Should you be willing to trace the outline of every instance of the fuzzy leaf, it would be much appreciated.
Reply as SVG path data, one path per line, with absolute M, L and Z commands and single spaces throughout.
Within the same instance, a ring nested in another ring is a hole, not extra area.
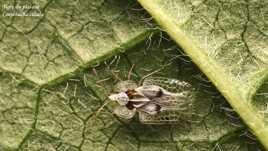
M 82 67 L 94 64 L 119 51 L 124 51 L 125 49 L 134 45 L 145 38 L 149 30 L 146 25 L 134 20 L 140 20 L 144 17 L 138 12 L 132 12 L 136 4 L 126 2 L 122 0 L 118 1 L 114 0 L 107 2 L 102 0 L 97 2 L 93 1 L 83 1 L 61 0 L 57 1 L 51 0 L 46 0 L 38 2 L 28 0 L 23 2 L 9 1 L 0 1 L 1 8 L 0 35 L 0 67 L 4 70 L 17 73 L 38 84 L 46 84 L 56 79 L 62 78 L 67 75 L 78 70 Z M 30 6 L 35 5 L 39 7 L 43 15 L 35 17 L 23 16 L 13 16 L 15 17 L 4 16 L 5 13 L 19 11 L 15 6 Z M 3 6 L 14 6 L 14 9 L 8 9 Z
M 262 150 L 262 148 L 228 105 L 225 100 L 188 57 L 184 55 L 174 43 L 160 38 L 151 38 L 124 53 L 123 51 L 132 47 L 145 38 L 151 31 L 143 21 L 146 15 L 134 1 L 117 0 L 79 1 L 53 0 L 47 1 L 43 0 L 37 3 L 42 9 L 45 17 L 9 17 L 1 16 L 0 23 L 1 29 L 0 52 L 0 150 L 37 151 L 41 150 L 80 151 L 121 151 L 130 150 L 143 151 L 154 150 L 181 151 L 238 150 L 243 151 Z M 117 104 L 111 103 L 99 110 L 113 90 L 116 83 L 129 77 L 137 82 L 144 76 L 159 70 L 153 75 L 186 81 L 192 85 L 191 93 L 195 95 L 192 99 L 195 116 L 183 120 L 177 125 L 145 125 L 140 123 L 136 117 L 131 121 L 125 121 L 117 117 L 112 113 Z M 265 93 L 267 86 L 260 84 L 255 100 L 265 100 Z M 1 1 L 0 4 L 36 4 L 35 1 Z M 7 11 L 1 7 L 1 13 Z
M 194 150 L 198 151 L 202 150 L 206 151 L 211 150 L 230 150 L 235 149 L 243 151 L 249 151 L 253 149 L 262 149 L 256 142 L 248 137 L 246 128 L 233 112 L 228 106 L 224 99 L 198 69 L 188 58 L 177 52 L 178 48 L 172 43 L 168 42 L 163 42 L 160 47 L 156 38 L 148 50 L 145 44 L 131 50 L 126 53 L 116 56 L 106 61 L 99 66 L 85 70 L 85 71 L 54 85 L 39 88 L 37 93 L 36 103 L 33 108 L 34 114 L 33 115 L 34 122 L 32 128 L 23 140 L 18 149 L 21 150 L 38 150 L 42 149 L 59 150 L 98 150 L 103 151 L 107 150 L 112 151 L 132 149 L 130 150 L 166 150 L 171 151 L 180 150 L 187 151 Z M 181 80 L 189 82 L 193 88 L 191 93 L 197 95 L 193 100 L 194 112 L 196 116 L 182 121 L 177 125 L 145 125 L 140 123 L 137 118 L 129 122 L 122 120 L 111 113 L 117 104 L 109 104 L 96 115 L 97 110 L 101 107 L 107 97 L 113 90 L 115 83 L 119 82 L 119 79 L 126 80 L 129 74 L 129 70 L 134 63 L 135 67 L 131 75 L 133 80 L 137 80 L 141 77 L 161 68 L 161 72 L 154 75 Z M 1 84 L 7 85 L 12 81 L 12 77 L 9 81 L 5 80 Z M 27 113 L 21 112 L 23 117 Z M 3 77 L 9 77 L 2 73 Z M 23 78 L 16 81 L 23 81 Z M 29 85 L 26 80 L 25 85 Z M 150 66 L 153 62 L 154 66 Z
M 7 148 L 16 148 L 27 139 L 29 135 L 35 127 L 36 117 L 38 112 L 39 92 L 40 87 L 44 85 L 51 85 L 73 75 L 87 66 L 97 63 L 112 55 L 128 48 L 143 40 L 150 33 L 150 29 L 140 21 L 145 14 L 132 10 L 138 8 L 137 3 L 114 0 L 110 1 L 79 1 L 53 0 L 31 1 L 33 0 L 19 1 L 11 0 L 9 1 L 0 1 L 0 11 L 1 15 L 0 22 L 0 68 L 1 72 L 0 85 L 0 106 L 0 146 Z M 7 16 L 8 13 L 25 13 L 24 15 L 36 12 L 41 12 L 42 16 Z M 23 11 L 21 7 L 25 7 Z
M 182 1 L 184 0 L 171 0 L 167 1 L 157 0 L 138 0 L 142 5 L 168 33 L 184 50 L 217 87 L 235 110 L 268 150 L 268 101 L 267 96 L 268 68 L 268 49 L 267 44 L 268 38 L 267 34 L 268 28 L 268 8 L 267 1 L 263 0 L 258 0 L 254 1 L 248 0 L 221 1 L 209 0 L 202 1 L 198 0 Z

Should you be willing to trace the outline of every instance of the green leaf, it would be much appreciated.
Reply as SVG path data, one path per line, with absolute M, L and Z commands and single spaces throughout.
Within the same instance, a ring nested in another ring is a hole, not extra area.
M 183 49 L 209 78 L 226 98 L 231 105 L 244 121 L 253 131 L 254 133 L 268 150 L 268 110 L 267 106 L 268 102 L 267 96 L 268 70 L 268 49 L 267 44 L 268 38 L 267 34 L 268 24 L 268 8 L 267 1 L 261 0 L 252 1 L 246 0 L 223 1 L 205 0 L 204 1 L 194 0 L 189 1 L 177 0 L 164 1 L 160 0 L 138 0 L 142 5 L 166 31 Z
M 97 2 L 93 1 L 84 2 L 80 1 L 64 0 L 57 1 L 51 0 L 37 2 L 30 0 L 21 2 L 11 1 L 1 1 L 0 42 L 0 67 L 4 70 L 20 74 L 26 78 L 40 85 L 48 83 L 56 79 L 63 78 L 69 74 L 78 70 L 79 68 L 91 65 L 112 55 L 119 51 L 123 51 L 142 40 L 149 34 L 150 29 L 140 21 L 135 21 L 143 19 L 143 14 L 131 10 L 138 6 L 134 3 L 129 3 L 122 0 L 118 1 L 113 0 L 108 2 L 102 1 Z M 17 10 L 4 9 L 3 5 L 12 6 L 26 6 L 37 5 L 44 16 L 34 17 L 20 16 L 10 17 L 1 15 L 2 13 L 13 12 Z
M 151 32 L 147 25 L 142 23 L 144 15 L 142 12 L 133 11 L 133 9 L 138 8 L 137 3 L 114 0 L 109 2 L 103 1 L 70 1 L 63 0 L 57 1 L 51 0 L 37 1 L 39 2 L 29 0 L 25 1 L 17 1 L 0 1 L 0 10 L 1 14 L 0 23 L 0 68 L 1 72 L 0 85 L 0 101 L 1 105 L 0 110 L 0 151 L 3 145 L 6 148 L 17 148 L 24 142 L 35 127 L 36 120 L 39 109 L 38 103 L 40 98 L 39 94 L 40 88 L 45 85 L 51 85 L 72 76 L 88 66 L 95 64 L 116 53 L 123 51 L 145 39 Z M 12 17 L 4 16 L 4 13 L 10 13 L 19 12 L 18 6 L 25 7 L 33 6 L 37 5 L 44 16 L 30 17 L 32 16 L 14 16 Z M 3 6 L 14 7 L 14 8 L 6 8 Z
M 178 53 L 178 48 L 172 43 L 168 42 L 164 42 L 159 46 L 156 38 L 149 48 L 144 44 L 129 51 L 106 61 L 99 66 L 85 70 L 74 77 L 67 79 L 62 82 L 44 87 L 36 87 L 27 80 L 21 79 L 5 72 L 1 73 L 1 94 L 7 94 L 8 88 L 15 91 L 10 92 L 9 97 L 5 98 L 1 95 L 2 104 L 1 111 L 8 107 L 7 101 L 14 100 L 10 108 L 17 112 L 17 105 L 25 106 L 28 105 L 29 110 L 22 110 L 20 113 L 14 112 L 12 116 L 3 116 L 3 120 L 11 122 L 9 126 L 6 122 L 1 124 L 3 137 L 5 141 L 1 140 L 1 146 L 5 148 L 15 147 L 18 142 L 21 142 L 17 149 L 20 150 L 39 150 L 43 149 L 48 150 L 98 150 L 102 151 L 107 150 L 125 150 L 129 149 L 134 150 L 180 150 L 187 151 L 194 150 L 198 151 L 203 150 L 231 150 L 235 148 L 242 151 L 247 151 L 260 148 L 256 143 L 248 137 L 246 128 L 226 104 L 224 99 L 190 60 L 182 54 Z M 130 122 L 126 122 L 111 114 L 116 104 L 109 104 L 96 117 L 96 112 L 102 105 L 107 97 L 113 90 L 113 85 L 119 81 L 119 78 L 123 80 L 127 79 L 130 67 L 135 64 L 134 72 L 131 75 L 134 80 L 139 78 L 161 68 L 163 70 L 154 76 L 162 76 L 186 81 L 190 83 L 194 89 L 192 91 L 196 96 L 193 100 L 195 109 L 194 111 L 197 116 L 182 122 L 178 125 L 146 125 L 142 124 L 136 119 Z M 28 101 L 29 95 L 32 96 L 33 104 Z M 29 117 L 26 126 L 23 119 Z M 3 130 L 9 128 L 13 133 Z M 12 88 L 9 88 L 12 82 L 14 83 Z M 18 95 L 12 95 L 19 90 Z M 28 97 L 21 97 L 24 95 Z
M 43 9 L 44 17 L 1 17 L 0 22 L 0 52 L 0 150 L 18 150 L 33 151 L 37 150 L 86 151 L 107 151 L 130 150 L 145 151 L 180 150 L 184 151 L 233 150 L 249 151 L 262 149 L 258 142 L 254 140 L 243 124 L 228 105 L 225 100 L 188 57 L 184 55 L 176 45 L 165 38 L 149 38 L 138 46 L 137 43 L 144 40 L 146 36 L 153 32 L 144 21 L 144 14 L 136 3 L 123 0 L 97 1 L 52 1 L 41 1 L 37 4 Z M 133 121 L 128 122 L 118 118 L 112 112 L 116 104 L 109 104 L 97 113 L 113 89 L 114 85 L 121 80 L 126 80 L 129 75 L 138 82 L 142 77 L 160 69 L 155 75 L 182 80 L 189 82 L 193 86 L 192 92 L 195 96 L 193 102 L 195 116 L 189 119 L 181 121 L 180 125 L 145 125 L 140 123 L 136 117 Z M 260 83 L 256 100 L 260 99 L 265 101 L 265 86 Z M 12 4 L 32 4 L 32 1 L 10 2 Z M 1 6 L 8 1 L 0 1 Z M 133 47 L 125 53 L 122 51 Z M 129 72 L 133 66 L 133 71 Z
M 1 147 L 3 146 L 4 148 L 9 147 L 17 147 L 18 145 L 25 137 L 30 130 L 35 121 L 36 100 L 38 95 L 38 89 L 34 85 L 27 82 L 22 78 L 20 76 L 8 73 L 1 71 L 0 76 L 0 134 L 0 150 L 5 150 Z

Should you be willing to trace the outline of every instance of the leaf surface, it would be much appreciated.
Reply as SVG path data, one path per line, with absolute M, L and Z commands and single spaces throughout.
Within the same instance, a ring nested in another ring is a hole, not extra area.
M 28 137 L 33 138 L 29 135 L 35 128 L 36 119 L 39 111 L 40 88 L 46 85 L 52 85 L 58 82 L 74 75 L 86 67 L 97 63 L 114 54 L 127 49 L 143 40 L 151 31 L 148 26 L 140 21 L 145 14 L 132 10 L 138 8 L 137 3 L 130 3 L 123 0 L 120 1 L 114 0 L 108 2 L 104 1 L 71 1 L 62 0 L 58 1 L 50 0 L 34 1 L 30 0 L 22 1 L 12 1 L 0 1 L 0 11 L 1 15 L 0 22 L 0 68 L 1 72 L 0 85 L 0 101 L 1 105 L 0 110 L 0 151 L 3 145 L 6 148 L 18 148 Z M 31 13 L 31 11 L 40 11 L 44 16 L 6 16 L 3 14 L 20 12 L 20 13 Z M 21 12 L 20 7 L 30 7 L 37 6 L 41 9 L 26 9 Z M 41 134 L 37 133 L 34 136 Z
M 39 1 L 45 15 L 43 18 L 21 17 L 1 17 L 0 25 L 1 29 L 0 52 L 0 150 L 18 150 L 33 151 L 37 150 L 86 151 L 119 151 L 132 150 L 143 151 L 154 150 L 183 151 L 234 150 L 249 151 L 262 149 L 258 142 L 254 140 L 240 120 L 229 107 L 225 100 L 193 63 L 182 53 L 178 52 L 179 48 L 173 43 L 159 38 L 151 38 L 139 45 L 136 45 L 152 32 L 145 23 L 140 21 L 144 19 L 144 14 L 135 2 L 113 0 L 111 1 Z M 140 123 L 136 117 L 130 122 L 118 118 L 112 113 L 117 104 L 110 103 L 97 113 L 100 108 L 107 100 L 107 96 L 113 92 L 114 85 L 121 80 L 126 80 L 129 76 L 137 82 L 144 76 L 156 71 L 155 76 L 159 76 L 186 81 L 192 85 L 192 93 L 197 96 L 193 99 L 195 116 L 184 120 L 178 125 L 145 125 Z M 258 94 L 265 94 L 266 86 L 259 84 Z M 265 100 L 265 95 L 258 95 L 255 99 Z M 122 51 L 134 47 L 124 53 Z M 32 3 L 30 0 L 22 3 Z M 1 5 L 6 1 L 0 1 Z M 134 67 L 132 72 L 129 70 Z
M 245 0 L 223 1 L 206 0 L 202 1 L 196 0 L 187 1 L 177 0 L 164 1 L 158 0 L 138 0 L 143 6 L 167 32 L 184 50 L 217 87 L 229 102 L 235 110 L 253 131 L 266 148 L 268 150 L 268 142 L 267 107 L 268 101 L 267 97 L 268 61 L 267 32 L 268 26 L 267 19 L 268 9 L 267 1 L 262 0 L 252 1 Z
M 91 65 L 119 51 L 123 51 L 142 40 L 148 35 L 149 29 L 146 25 L 134 20 L 140 20 L 144 17 L 139 12 L 131 10 L 138 6 L 133 3 L 129 3 L 125 1 L 111 1 L 107 2 L 102 0 L 97 2 L 93 1 L 73 1 L 59 0 L 61 1 L 48 0 L 37 2 L 29 0 L 23 2 L 9 1 L 0 1 L 1 6 L 26 6 L 37 5 L 44 16 L 30 17 L 26 16 L 3 16 L 3 13 L 19 11 L 15 9 L 5 9 L 1 7 L 0 36 L 0 67 L 4 70 L 20 74 L 26 78 L 40 85 L 49 83 L 68 75 L 86 66 Z
M 24 87 L 29 89 L 28 93 L 21 93 L 25 95 L 31 92 L 35 92 L 33 97 L 36 102 L 32 103 L 29 113 L 24 111 L 19 114 L 15 112 L 14 119 L 9 120 L 15 122 L 11 127 L 17 128 L 21 123 L 15 120 L 18 115 L 25 117 L 29 114 L 30 124 L 31 128 L 24 125 L 27 129 L 18 132 L 21 136 L 25 136 L 24 132 L 29 130 L 26 136 L 20 144 L 17 150 L 38 150 L 42 149 L 55 150 L 98 150 L 102 151 L 107 150 L 111 151 L 120 150 L 166 150 L 171 151 L 180 150 L 187 151 L 194 150 L 198 151 L 203 150 L 230 150 L 235 149 L 243 151 L 249 151 L 257 148 L 261 149 L 256 142 L 248 137 L 247 129 L 228 106 L 224 99 L 198 69 L 189 59 L 182 54 L 178 53 L 178 49 L 173 43 L 165 42 L 159 46 L 156 38 L 149 49 L 145 44 L 134 48 L 130 51 L 116 56 L 95 67 L 82 72 L 71 78 L 65 80 L 54 85 L 38 88 L 36 93 L 30 83 L 22 79 L 16 79 L 17 82 L 25 81 Z M 120 80 L 126 80 L 129 74 L 129 70 L 134 63 L 135 65 L 134 69 L 131 75 L 132 79 L 137 80 L 141 77 L 161 68 L 161 72 L 156 73 L 155 76 L 163 76 L 167 78 L 174 78 L 189 82 L 193 88 L 192 93 L 196 95 L 193 101 L 195 116 L 189 119 L 183 120 L 179 125 L 145 125 L 140 123 L 137 118 L 129 122 L 118 118 L 112 112 L 116 104 L 110 103 L 96 116 L 97 111 L 102 105 L 109 94 L 113 92 L 113 86 Z M 8 78 L 0 84 L 7 85 L 12 82 L 16 83 L 13 78 Z M 2 133 L 9 136 L 7 140 L 11 140 L 15 136 L 11 133 Z M 1 145 L 5 147 L 10 144 L 1 141 Z M 2 77 L 9 77 L 6 72 L 3 72 Z M 13 89 L 20 89 L 19 85 L 15 85 Z M 16 111 L 16 105 L 13 105 L 14 110 Z M 4 122 L 3 127 L 8 126 Z M 20 101 L 26 103 L 24 99 Z M 8 116 L 10 119 L 14 116 Z M 150 65 L 154 62 L 154 66 Z

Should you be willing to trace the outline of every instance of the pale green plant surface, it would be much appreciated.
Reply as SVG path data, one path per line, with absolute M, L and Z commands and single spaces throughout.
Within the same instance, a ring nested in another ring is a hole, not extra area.
M 268 150 L 268 142 L 267 107 L 268 101 L 267 97 L 268 61 L 267 33 L 268 25 L 268 9 L 267 1 L 261 0 L 253 1 L 243 0 L 225 1 L 203 0 L 205 1 L 193 0 L 189 1 L 177 0 L 164 1 L 158 0 L 138 0 L 143 6 L 167 32 L 185 51 L 216 86 L 227 99 L 231 105 L 253 131 L 254 133 Z
M 67 1 L 63 0 L 59 1 L 51 0 L 47 0 L 36 2 L 30 0 L 21 2 L 9 1 L 0 1 L 1 6 L 6 5 L 26 5 L 37 4 L 45 16 L 35 17 L 7 17 L 1 16 L 0 29 L 1 27 L 0 63 L 0 67 L 4 70 L 20 74 L 26 78 L 40 85 L 49 83 L 56 79 L 76 71 L 79 68 L 95 63 L 116 53 L 122 51 L 143 40 L 150 31 L 146 24 L 142 24 L 141 20 L 143 14 L 133 11 L 135 4 L 122 1 L 112 1 L 108 2 L 102 1 L 91 1 L 87 2 L 77 1 Z M 1 14 L 6 11 L 1 7 Z
M 254 138 L 221 95 L 192 62 L 174 43 L 161 36 L 151 37 L 153 31 L 149 27 L 151 23 L 145 22 L 147 15 L 136 2 L 123 0 L 99 1 L 51 1 L 38 2 L 44 13 L 45 17 L 1 17 L 0 22 L 0 143 L 0 151 L 14 150 L 37 151 L 41 150 L 56 151 L 122 151 L 128 150 L 147 151 L 191 151 L 227 151 L 231 150 L 248 151 L 262 150 L 261 146 Z M 192 93 L 197 96 L 193 99 L 195 117 L 187 120 L 178 125 L 145 125 L 139 122 L 136 116 L 130 123 L 118 118 L 112 112 L 116 104 L 109 104 L 96 115 L 97 111 L 107 99 L 107 96 L 113 92 L 113 86 L 121 80 L 126 80 L 130 74 L 132 79 L 138 81 L 144 76 L 160 69 L 162 69 L 154 75 L 188 81 L 193 87 Z M 260 107 L 264 107 L 259 100 L 265 105 L 267 85 L 263 84 L 264 78 L 255 85 L 260 88 L 250 92 L 259 94 L 252 97 Z M 0 5 L 7 3 L 16 4 L 12 1 L 0 1 Z M 23 1 L 23 3 L 32 3 L 32 1 Z M 134 65 L 133 72 L 129 72 Z

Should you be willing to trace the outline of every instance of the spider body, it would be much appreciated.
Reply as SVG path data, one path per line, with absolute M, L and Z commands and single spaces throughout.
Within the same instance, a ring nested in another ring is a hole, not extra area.
M 179 121 L 183 114 L 190 114 L 192 107 L 192 96 L 188 94 L 192 86 L 185 82 L 174 79 L 163 78 L 159 77 L 158 78 L 154 77 L 156 78 L 145 79 L 142 85 L 138 86 L 137 85 L 133 86 L 134 81 L 123 81 L 123 83 L 119 83 L 119 88 L 116 93 L 109 96 L 110 99 L 118 102 L 119 106 L 113 112 L 118 116 L 125 119 L 131 119 L 138 111 L 140 121 L 143 123 L 152 124 L 174 123 Z

